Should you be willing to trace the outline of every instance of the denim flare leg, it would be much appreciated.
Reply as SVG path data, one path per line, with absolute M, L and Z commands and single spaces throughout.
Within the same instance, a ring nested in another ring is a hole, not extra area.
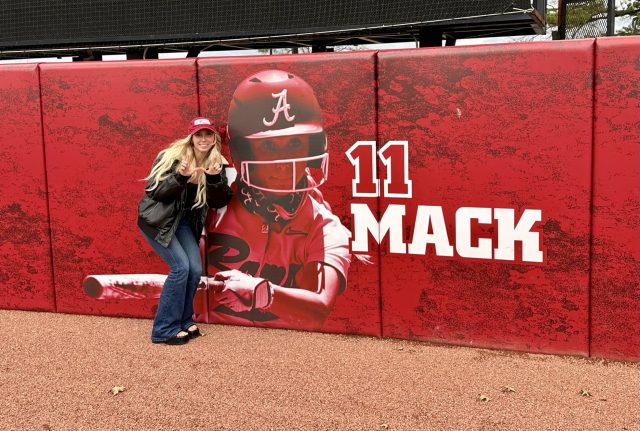
M 193 325 L 193 301 L 202 273 L 202 262 L 197 242 L 187 218 L 182 216 L 175 233 L 169 244 L 166 248 L 153 239 L 143 233 L 143 235 L 152 247 L 169 266 L 170 270 L 164 284 L 153 324 L 151 337 L 152 341 L 164 341 Z

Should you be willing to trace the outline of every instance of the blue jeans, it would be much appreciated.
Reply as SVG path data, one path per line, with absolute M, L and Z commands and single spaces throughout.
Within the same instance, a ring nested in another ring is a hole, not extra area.
M 193 301 L 202 273 L 202 264 L 197 241 L 186 217 L 182 217 L 175 233 L 169 244 L 166 248 L 144 233 L 143 235 L 152 247 L 169 266 L 170 270 L 163 287 L 153 325 L 151 337 L 152 341 L 165 341 L 194 324 L 193 317 L 194 312 Z

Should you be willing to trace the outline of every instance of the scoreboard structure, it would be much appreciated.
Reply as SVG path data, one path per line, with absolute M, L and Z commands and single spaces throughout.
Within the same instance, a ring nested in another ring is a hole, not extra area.
M 100 59 L 103 54 L 127 54 L 127 58 L 157 58 L 159 52 L 186 51 L 194 58 L 201 50 L 214 51 L 248 49 L 293 48 L 310 47 L 315 52 L 331 51 L 333 46 L 416 41 L 421 46 L 441 46 L 444 39 L 449 46 L 461 38 L 545 34 L 546 0 L 488 0 L 476 3 L 463 0 L 432 1 L 408 0 L 397 2 L 392 0 L 356 1 L 337 0 L 314 2 L 275 0 L 268 2 L 203 1 L 199 0 L 152 2 L 137 0 L 20 0 L 4 5 L 0 20 L 0 59 L 72 56 L 82 59 Z

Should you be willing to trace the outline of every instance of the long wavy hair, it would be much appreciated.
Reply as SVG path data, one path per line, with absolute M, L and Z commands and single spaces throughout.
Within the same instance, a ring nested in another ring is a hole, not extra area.
M 159 183 L 165 179 L 179 168 L 179 162 L 172 172 L 171 168 L 176 160 L 180 161 L 184 159 L 192 166 L 206 168 L 214 163 L 218 163 L 222 165 L 228 163 L 225 158 L 221 155 L 221 136 L 216 132 L 214 132 L 214 144 L 202 163 L 198 166 L 192 141 L 192 134 L 177 140 L 158 153 L 158 160 L 145 180 L 152 184 L 146 190 L 151 191 L 158 187 Z M 197 191 L 193 209 L 203 207 L 206 202 L 206 175 L 201 171 L 196 171 L 190 177 L 189 182 L 197 184 Z

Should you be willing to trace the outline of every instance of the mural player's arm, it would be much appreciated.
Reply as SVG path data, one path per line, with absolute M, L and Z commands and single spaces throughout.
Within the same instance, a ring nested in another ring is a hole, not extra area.
M 334 305 L 336 298 L 343 289 L 346 282 L 343 276 L 332 266 L 319 262 L 306 263 L 296 276 L 297 288 L 289 288 L 277 285 L 264 279 L 248 275 L 236 270 L 223 271 L 216 274 L 210 284 L 217 292 L 216 297 L 218 302 L 237 312 L 256 310 L 267 311 L 278 316 L 280 320 L 311 327 L 318 327 L 323 324 Z

